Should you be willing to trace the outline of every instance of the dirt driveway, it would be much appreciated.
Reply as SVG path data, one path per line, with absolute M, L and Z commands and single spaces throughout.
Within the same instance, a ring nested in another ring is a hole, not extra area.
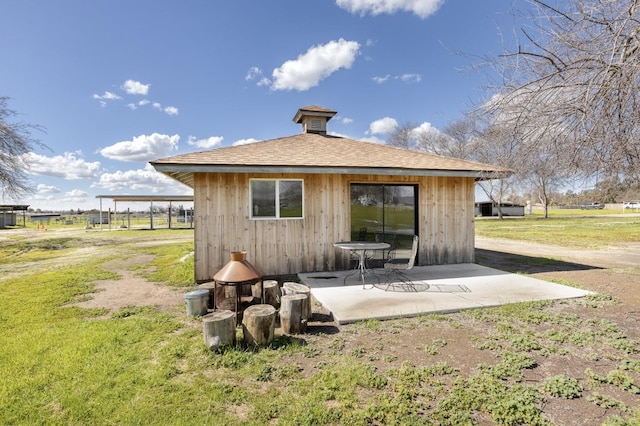
M 640 243 L 619 244 L 599 250 L 583 250 L 511 240 L 476 237 L 476 261 L 505 271 L 526 273 L 538 278 L 562 280 L 576 284 L 588 290 L 613 296 L 622 303 L 629 305 L 629 314 L 633 316 L 640 308 Z

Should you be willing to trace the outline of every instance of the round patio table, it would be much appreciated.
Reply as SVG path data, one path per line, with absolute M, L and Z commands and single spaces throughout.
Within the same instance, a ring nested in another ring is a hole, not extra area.
M 367 268 L 366 263 L 366 252 L 369 250 L 384 250 L 390 248 L 390 244 L 383 242 L 353 241 L 348 241 L 346 242 L 340 242 L 334 243 L 334 246 L 343 250 L 348 250 L 357 255 L 359 260 L 358 265 L 355 271 L 344 278 L 343 285 L 345 284 L 347 278 L 357 271 L 359 271 L 360 277 L 364 289 L 365 283 L 365 274 L 373 274 L 373 271 Z

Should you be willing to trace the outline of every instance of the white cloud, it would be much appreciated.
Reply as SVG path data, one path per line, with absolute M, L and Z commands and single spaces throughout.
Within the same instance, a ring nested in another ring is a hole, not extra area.
M 63 201 L 68 202 L 82 202 L 86 201 L 89 196 L 89 194 L 85 191 L 78 189 L 73 189 L 73 190 L 66 192 L 65 192 Z
M 419 83 L 422 79 L 422 75 L 415 73 L 407 73 L 391 77 L 390 75 L 386 75 L 382 77 L 378 76 L 373 77 L 372 79 L 375 83 L 380 84 L 386 83 L 390 79 L 399 80 L 405 83 Z
M 47 202 L 48 206 L 50 201 L 58 201 L 60 197 L 56 195 L 44 193 L 40 194 L 41 193 L 33 193 L 29 198 L 29 203 L 38 202 Z
M 32 174 L 56 177 L 62 178 L 68 180 L 87 179 L 96 177 L 100 171 L 100 162 L 88 162 L 83 159 L 80 151 L 74 152 L 67 152 L 62 155 L 48 157 L 33 153 L 27 153 L 24 158 L 24 162 L 29 165 L 28 172 Z
M 178 115 L 179 112 L 177 107 L 172 106 L 168 106 L 163 109 L 163 111 L 169 115 Z
M 336 0 L 336 4 L 341 8 L 355 14 L 364 15 L 368 13 L 373 15 L 386 14 L 393 14 L 398 11 L 403 11 L 410 12 L 423 19 L 435 13 L 444 2 L 444 0 Z
M 406 83 L 417 83 L 421 81 L 423 77 L 419 74 L 412 73 L 408 73 L 395 77 L 395 78 L 400 80 Z
M 121 87 L 127 94 L 140 95 L 147 95 L 149 90 L 150 84 L 143 84 L 137 81 L 132 80 L 128 80 L 123 83 Z
M 349 124 L 353 123 L 354 120 L 350 118 L 346 117 L 339 116 L 335 118 L 341 123 L 344 124 Z
M 204 139 L 198 139 L 190 135 L 188 142 L 189 145 L 194 146 L 198 148 L 209 149 L 221 145 L 224 138 L 220 136 L 214 136 Z
M 375 83 L 380 84 L 384 83 L 388 81 L 390 77 L 390 75 L 387 75 L 383 77 L 379 77 L 377 76 L 372 78 L 372 79 Z
M 121 97 L 116 94 L 113 93 L 108 91 L 105 91 L 103 95 L 94 94 L 93 97 L 94 99 L 103 100 L 118 100 L 122 99 Z
M 125 106 L 131 110 L 136 110 L 141 107 L 151 104 L 153 108 L 172 116 L 179 114 L 179 109 L 174 106 L 163 107 L 159 102 L 152 102 L 148 99 L 144 99 L 135 102 L 131 102 L 127 98 L 128 103 Z M 131 80 L 127 80 L 119 87 L 129 95 L 148 95 L 150 84 L 143 84 L 137 81 Z M 94 99 L 98 100 L 102 107 L 106 107 L 108 101 L 124 99 L 122 97 L 112 92 L 105 91 L 103 95 L 96 94 L 92 95 Z
M 93 98 L 98 100 L 101 106 L 102 107 L 106 107 L 108 101 L 120 100 L 122 98 L 116 94 L 108 91 L 105 91 L 103 95 L 95 94 L 94 93 Z
M 349 69 L 355 60 L 360 48 L 360 44 L 354 41 L 347 41 L 342 38 L 337 41 L 331 41 L 324 45 L 313 46 L 295 60 L 286 61 L 281 67 L 274 69 L 272 74 L 273 82 L 271 86 L 271 90 L 291 90 L 304 91 L 318 85 L 320 81 L 342 68 Z
M 248 138 L 246 139 L 241 139 L 236 141 L 232 144 L 233 146 L 244 145 L 257 142 L 261 141 L 253 138 Z
M 385 117 L 375 121 L 370 124 L 369 131 L 368 133 L 373 135 L 378 134 L 382 134 L 384 135 L 389 134 L 395 130 L 398 126 L 398 122 L 394 119 L 389 117 Z
M 169 115 L 178 115 L 179 111 L 177 107 L 171 106 L 164 107 L 158 102 L 153 102 L 152 105 L 153 108 L 166 113 Z M 149 103 L 148 100 L 147 103 Z
M 91 185 L 92 187 L 105 189 L 109 191 L 136 190 L 140 190 L 149 191 L 153 193 L 169 193 L 192 194 L 192 190 L 176 181 L 158 172 L 148 163 L 144 169 L 131 170 L 125 171 L 118 171 L 114 173 L 105 173 L 100 176 L 100 180 Z
M 245 80 L 253 80 L 262 76 L 262 70 L 259 68 L 254 66 L 249 69 L 246 76 L 245 75 Z
M 263 71 L 259 68 L 254 66 L 249 69 L 246 76 L 245 75 L 245 80 L 249 81 L 253 80 L 257 80 L 256 86 L 267 86 L 271 85 L 271 80 L 263 76 Z
M 121 141 L 100 150 L 100 154 L 107 158 L 122 161 L 148 161 L 170 155 L 177 148 L 180 137 L 178 134 L 171 136 L 163 134 L 154 133 L 150 135 L 142 135 L 135 137 L 129 141 Z
M 39 194 L 50 194 L 61 193 L 60 189 L 54 186 L 50 185 L 42 184 L 38 184 L 36 188 L 36 193 Z
M 440 131 L 436 128 L 432 126 L 430 122 L 425 122 L 411 131 L 415 134 L 419 134 L 424 133 L 424 134 L 433 133 L 439 133 Z

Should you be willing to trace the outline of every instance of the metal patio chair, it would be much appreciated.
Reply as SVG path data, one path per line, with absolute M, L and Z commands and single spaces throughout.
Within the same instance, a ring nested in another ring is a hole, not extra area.
M 387 262 L 393 258 L 395 253 L 397 242 L 397 234 L 385 233 L 377 233 L 373 236 L 376 242 L 382 242 L 387 243 L 391 246 L 387 249 L 381 250 L 377 250 L 368 259 L 372 267 L 380 268 Z
M 411 253 L 408 259 L 391 259 L 384 263 L 384 268 L 386 275 L 386 286 L 385 290 L 388 290 L 393 283 L 399 281 L 410 288 L 413 284 L 413 280 L 405 273 L 414 267 L 417 253 L 419 237 L 414 234 L 412 245 Z

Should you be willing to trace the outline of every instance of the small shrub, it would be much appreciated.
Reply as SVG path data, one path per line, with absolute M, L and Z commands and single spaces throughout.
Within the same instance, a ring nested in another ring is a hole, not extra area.
M 617 408 L 624 412 L 628 412 L 628 407 L 622 402 L 613 398 L 594 392 L 591 396 L 587 397 L 588 401 L 593 403 L 598 406 L 606 409 Z
M 601 308 L 606 305 L 615 304 L 616 302 L 614 298 L 609 295 L 601 294 L 595 293 L 597 294 L 587 294 L 584 298 L 584 305 L 591 308 Z
M 502 361 L 494 366 L 493 367 L 481 366 L 481 369 L 496 378 L 503 379 L 512 378 L 519 379 L 523 377 L 521 369 L 530 369 L 537 366 L 537 362 L 525 353 L 507 352 L 502 353 Z
M 442 339 L 434 339 L 431 345 L 426 345 L 425 344 L 424 349 L 428 354 L 432 355 L 436 355 L 439 353 L 438 348 L 442 348 L 442 347 L 446 346 L 446 342 Z
M 576 379 L 565 376 L 561 374 L 546 379 L 541 385 L 542 391 L 554 397 L 569 399 L 580 398 L 582 391 L 582 387 Z

